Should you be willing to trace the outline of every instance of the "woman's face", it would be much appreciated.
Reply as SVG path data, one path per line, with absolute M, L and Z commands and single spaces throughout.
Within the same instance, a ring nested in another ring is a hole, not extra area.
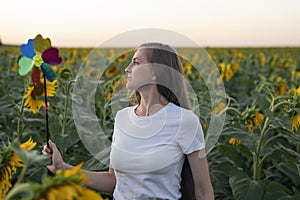
M 132 61 L 129 65 L 125 70 L 127 74 L 127 83 L 126 85 L 127 89 L 136 91 L 142 88 L 142 87 L 152 83 L 155 83 L 155 77 L 154 72 L 147 58 L 146 51 L 145 49 L 138 49 L 135 53 L 132 59 Z

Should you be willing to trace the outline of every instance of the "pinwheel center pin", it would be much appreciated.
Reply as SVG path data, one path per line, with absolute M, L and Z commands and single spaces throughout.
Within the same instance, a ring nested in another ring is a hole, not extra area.
M 37 54 L 33 57 L 34 65 L 34 66 L 39 67 L 45 62 L 43 60 L 41 54 Z

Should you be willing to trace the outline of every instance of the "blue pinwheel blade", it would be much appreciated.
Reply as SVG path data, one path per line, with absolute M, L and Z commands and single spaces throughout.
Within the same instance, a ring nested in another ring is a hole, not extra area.
M 36 54 L 34 50 L 34 41 L 35 40 L 29 39 L 27 44 L 22 44 L 20 47 L 20 51 L 24 56 L 29 58 L 33 58 Z
M 51 66 L 45 63 L 44 62 L 41 66 L 42 71 L 44 74 L 46 78 L 47 79 L 52 82 L 53 81 L 56 79 L 56 73 L 52 70 Z

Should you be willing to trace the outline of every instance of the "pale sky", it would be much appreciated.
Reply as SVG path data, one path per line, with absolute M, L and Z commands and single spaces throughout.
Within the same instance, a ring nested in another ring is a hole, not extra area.
M 300 0 L 294 0 L 170 0 L 86 0 L 80 1 L 72 0 L 52 0 L 48 1 L 38 0 L 7 0 L 0 3 L 0 36 L 2 43 L 11 44 L 17 44 L 26 43 L 28 39 L 33 38 L 39 33 L 50 38 L 54 46 L 63 47 L 95 47 L 115 36 L 124 32 L 144 28 L 155 28 L 166 29 L 177 32 L 186 36 L 203 46 L 300 46 Z

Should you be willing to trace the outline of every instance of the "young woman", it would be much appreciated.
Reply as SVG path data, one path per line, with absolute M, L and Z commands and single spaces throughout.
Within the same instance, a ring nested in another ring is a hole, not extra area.
M 108 172 L 92 172 L 83 170 L 91 181 L 89 187 L 101 192 L 112 193 L 115 200 L 138 200 L 167 199 L 171 200 L 186 199 L 214 199 L 213 189 L 210 181 L 208 165 L 205 153 L 204 137 L 201 125 L 197 116 L 191 111 L 191 107 L 184 82 L 182 66 L 176 51 L 169 46 L 158 43 L 147 43 L 140 46 L 135 53 L 130 64 L 125 70 L 127 74 L 127 89 L 135 92 L 137 105 L 128 107 L 121 110 L 116 113 L 110 160 L 111 164 Z M 57 169 L 71 168 L 74 167 L 65 163 L 54 143 L 49 141 L 50 148 L 44 147 L 43 154 L 52 156 L 52 164 L 46 167 L 54 174 Z

